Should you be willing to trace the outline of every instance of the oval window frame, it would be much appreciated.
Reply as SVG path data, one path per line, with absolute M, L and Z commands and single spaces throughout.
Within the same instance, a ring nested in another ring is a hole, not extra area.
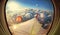
M 54 34 L 59 26 L 59 10 L 58 7 L 56 5 L 55 1 L 53 1 L 54 2 L 54 6 L 55 6 L 55 16 L 52 27 L 49 33 L 48 34 L 50 33 L 50 35 L 52 35 L 52 33 Z M 6 26 L 6 21 L 5 21 L 5 17 L 3 13 L 5 12 L 3 11 L 5 6 L 5 2 L 6 2 L 6 0 L 2 0 L 0 3 L 3 3 L 1 4 L 2 7 L 0 9 L 1 10 L 1 15 L 3 16 L 1 17 L 1 23 L 2 23 L 3 28 L 6 31 L 6 34 L 8 33 L 9 30 L 7 28 L 8 28 L 8 26 Z M 56 26 L 54 26 L 55 24 Z M 55 29 L 55 32 L 54 32 Z M 56 21 L 56 20 L 58 20 Z M 53 27 L 55 27 L 53 28 Z M 52 30 L 52 29 L 54 29 Z M 56 23 L 55 22 L 56 22 Z M 58 24 L 57 23 L 58 23 Z M 57 25 L 56 24 L 57 24 Z M 52 32 L 51 32 L 52 31 Z

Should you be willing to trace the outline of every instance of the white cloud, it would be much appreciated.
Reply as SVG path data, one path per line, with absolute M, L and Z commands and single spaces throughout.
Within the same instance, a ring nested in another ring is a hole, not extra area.
M 24 16 L 27 18 L 30 18 L 30 13 L 28 13 Z

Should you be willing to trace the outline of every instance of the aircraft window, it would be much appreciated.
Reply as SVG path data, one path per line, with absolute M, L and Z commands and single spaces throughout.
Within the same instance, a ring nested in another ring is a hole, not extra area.
M 52 24 L 54 11 L 53 4 L 51 0 L 8 0 L 6 6 L 6 17 L 8 24 L 10 30 L 13 35 L 46 35 L 48 32 Z

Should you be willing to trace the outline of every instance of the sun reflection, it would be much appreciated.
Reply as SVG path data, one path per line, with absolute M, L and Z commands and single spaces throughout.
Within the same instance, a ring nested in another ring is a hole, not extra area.
M 13 27 L 12 27 L 14 30 L 17 29 L 17 25 L 13 25 Z

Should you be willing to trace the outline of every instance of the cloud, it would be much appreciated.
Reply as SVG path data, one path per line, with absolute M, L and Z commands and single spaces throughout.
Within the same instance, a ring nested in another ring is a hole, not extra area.
M 26 18 L 30 18 L 30 13 L 28 13 L 26 14 L 25 15 Z

